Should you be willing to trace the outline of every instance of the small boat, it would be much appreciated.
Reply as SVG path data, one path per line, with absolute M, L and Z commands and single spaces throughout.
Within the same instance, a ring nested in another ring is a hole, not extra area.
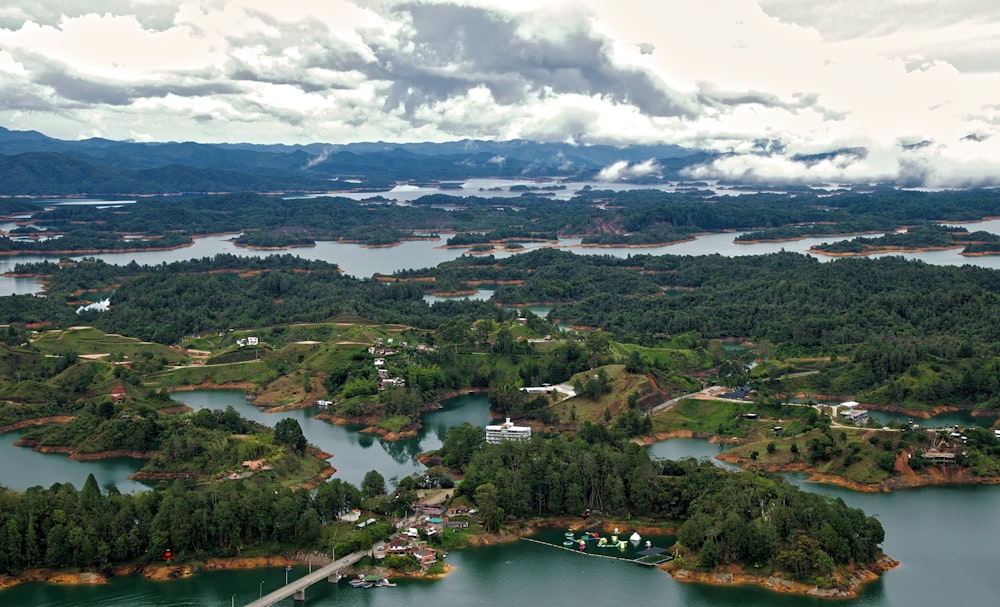
M 381 578 L 380 580 L 374 583 L 375 587 L 396 587 L 397 584 L 391 582 L 386 578 Z
M 374 582 L 370 582 L 363 579 L 353 579 L 348 582 L 354 588 L 370 588 L 374 586 Z
M 572 531 L 568 531 L 564 533 L 565 538 L 566 537 L 571 538 L 574 536 L 574 532 Z
M 572 540 L 566 539 L 563 543 L 564 546 L 572 546 L 576 543 Z

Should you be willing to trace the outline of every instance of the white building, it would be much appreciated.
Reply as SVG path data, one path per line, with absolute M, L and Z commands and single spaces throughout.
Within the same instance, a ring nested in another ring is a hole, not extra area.
M 531 437 L 531 428 L 526 426 L 517 426 L 512 423 L 509 417 L 504 423 L 497 425 L 487 425 L 485 429 L 485 439 L 487 443 L 493 444 L 497 444 L 503 441 L 528 441 Z

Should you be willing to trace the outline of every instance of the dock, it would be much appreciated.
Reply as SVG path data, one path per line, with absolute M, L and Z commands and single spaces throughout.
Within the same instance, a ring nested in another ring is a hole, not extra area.
M 576 548 L 562 546 L 547 542 L 531 538 L 521 538 L 522 540 L 550 547 L 568 551 L 585 556 L 603 558 L 628 562 L 651 567 L 672 560 L 673 556 L 666 554 L 668 550 L 661 548 L 652 548 L 642 551 L 642 556 L 635 558 L 630 558 L 607 554 L 601 554 L 583 551 Z

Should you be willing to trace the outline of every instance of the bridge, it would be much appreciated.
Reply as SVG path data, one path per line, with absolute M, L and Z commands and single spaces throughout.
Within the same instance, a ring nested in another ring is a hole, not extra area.
M 296 601 L 305 601 L 305 589 L 325 578 L 328 582 L 335 583 L 339 580 L 340 570 L 356 563 L 369 553 L 366 551 L 359 551 L 338 559 L 329 564 L 271 592 L 248 604 L 247 607 L 269 607 L 291 596 Z

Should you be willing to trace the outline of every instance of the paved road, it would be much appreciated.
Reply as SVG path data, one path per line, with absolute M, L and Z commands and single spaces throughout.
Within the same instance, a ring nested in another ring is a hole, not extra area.
M 669 409 L 677 403 L 684 399 L 693 397 L 703 393 L 707 393 L 712 388 L 706 388 L 697 392 L 686 394 L 666 401 L 660 404 L 655 406 L 648 411 L 647 415 L 652 415 L 661 411 Z

